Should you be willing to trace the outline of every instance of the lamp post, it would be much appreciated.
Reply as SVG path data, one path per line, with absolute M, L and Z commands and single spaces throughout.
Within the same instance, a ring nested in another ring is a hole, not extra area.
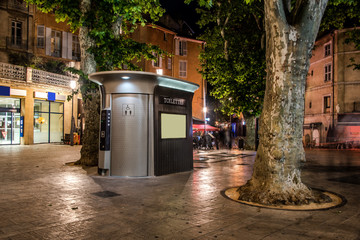
M 205 107 L 203 108 L 204 116 L 204 124 L 205 122 L 204 127 L 204 133 L 206 137 L 206 119 L 207 107 Z
M 71 122 L 70 139 L 70 145 L 73 146 L 74 144 L 74 130 L 75 120 L 73 114 L 73 104 L 74 94 L 74 90 L 76 86 L 76 81 L 72 80 L 70 82 L 70 86 L 72 90 L 72 107 Z

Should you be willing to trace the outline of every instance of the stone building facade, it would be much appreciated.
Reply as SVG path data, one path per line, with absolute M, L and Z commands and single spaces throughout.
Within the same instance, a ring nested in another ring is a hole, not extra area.
M 0 0 L 0 27 L 5 31 L 0 31 L 0 144 L 26 144 L 61 142 L 66 133 L 70 133 L 72 113 L 75 118 L 75 124 L 80 130 L 83 126 L 81 96 L 75 96 L 72 101 L 66 101 L 67 97 L 73 93 L 69 83 L 77 79 L 71 76 L 67 76 L 55 74 L 17 65 L 11 64 L 12 59 L 27 59 L 32 56 L 36 57 L 38 61 L 45 61 L 54 60 L 63 62 L 68 66 L 80 68 L 80 48 L 77 34 L 71 32 L 69 26 L 65 23 L 57 23 L 53 15 L 40 12 L 32 5 L 27 6 L 23 0 Z M 197 70 L 199 66 L 198 58 L 203 42 L 193 39 L 187 35 L 181 35 L 177 30 L 179 25 L 173 20 L 171 27 L 156 25 L 148 25 L 140 28 L 133 34 L 133 38 L 138 41 L 160 46 L 164 50 L 172 54 L 172 57 L 159 57 L 159 61 L 155 62 L 143 60 L 140 64 L 144 71 L 167 75 L 199 84 L 201 88 L 195 92 L 193 104 L 193 117 L 203 119 L 202 109 L 205 103 L 205 84 Z
M 0 144 L 27 144 L 61 142 L 65 134 L 70 132 L 70 121 L 72 112 L 77 120 L 81 98 L 75 97 L 73 101 L 66 101 L 68 95 L 72 93 L 69 82 L 77 80 L 70 76 L 66 76 L 12 64 L 15 61 L 21 63 L 29 63 L 29 59 L 37 58 L 35 61 L 43 61 L 55 60 L 63 62 L 68 66 L 79 66 L 79 56 L 73 57 L 73 50 L 72 35 L 67 25 L 63 23 L 56 23 L 54 17 L 50 14 L 44 14 L 40 12 L 32 5 L 27 6 L 23 0 L 0 0 L 0 23 L 2 31 L 0 33 Z
M 359 144 L 360 138 L 360 71 L 348 66 L 351 64 L 351 59 L 360 62 L 360 51 L 355 49 L 354 44 L 346 44 L 347 34 L 352 29 L 345 29 L 343 30 L 337 30 L 330 34 L 324 36 L 317 40 L 314 48 L 306 84 L 305 103 L 304 134 L 304 141 L 305 145 L 320 146 L 346 146 L 355 144 Z

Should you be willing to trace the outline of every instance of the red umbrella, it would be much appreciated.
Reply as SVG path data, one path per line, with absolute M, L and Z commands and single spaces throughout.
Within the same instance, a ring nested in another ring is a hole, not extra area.
M 204 125 L 206 124 L 193 124 L 193 131 L 219 131 L 220 129 L 216 127 L 212 126 L 208 124 Z

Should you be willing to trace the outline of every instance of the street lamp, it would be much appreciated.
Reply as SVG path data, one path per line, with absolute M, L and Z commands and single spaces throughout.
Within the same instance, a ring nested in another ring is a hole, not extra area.
M 205 122 L 204 127 L 204 133 L 206 137 L 206 119 L 207 107 L 205 107 L 203 108 L 204 116 L 204 124 Z
M 70 145 L 73 146 L 74 144 L 74 129 L 75 121 L 73 111 L 73 104 L 74 94 L 74 90 L 76 87 L 76 81 L 72 80 L 70 82 L 70 86 L 72 90 L 72 113 L 71 122 L 70 139 Z

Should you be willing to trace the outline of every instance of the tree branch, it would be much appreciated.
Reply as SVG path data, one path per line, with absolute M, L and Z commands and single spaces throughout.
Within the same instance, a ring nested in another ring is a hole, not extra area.
M 293 9 L 291 11 L 290 16 L 289 20 L 290 19 L 289 23 L 292 25 L 296 24 L 299 19 L 301 18 L 302 12 L 304 9 L 304 8 L 308 1 L 306 0 L 297 0 Z

